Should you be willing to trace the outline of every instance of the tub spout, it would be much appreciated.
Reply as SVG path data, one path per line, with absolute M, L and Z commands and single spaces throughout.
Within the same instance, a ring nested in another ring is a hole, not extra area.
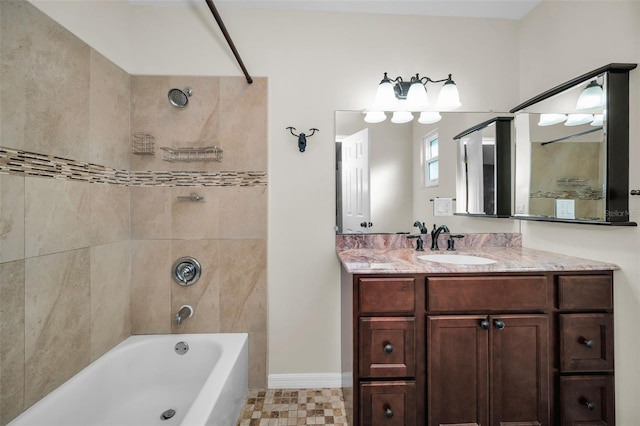
M 192 316 L 194 312 L 193 308 L 189 305 L 183 305 L 178 312 L 179 313 L 176 313 L 174 318 L 174 322 L 176 326 L 180 326 L 183 320 Z

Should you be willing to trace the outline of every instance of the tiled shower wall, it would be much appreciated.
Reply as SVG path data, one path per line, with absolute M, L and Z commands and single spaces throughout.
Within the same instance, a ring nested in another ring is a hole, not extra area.
M 266 385 L 266 84 L 266 79 L 258 79 L 249 87 L 242 78 L 130 76 L 24 0 L 0 1 L 0 426 L 5 423 L 132 333 L 250 332 L 250 387 L 262 387 Z M 225 150 L 222 163 L 170 163 L 163 160 L 159 146 L 190 147 L 217 144 Z M 170 265 L 183 254 L 196 257 L 203 266 L 203 276 L 198 284 L 184 289 L 170 279 Z M 156 138 L 156 155 L 150 156 L 131 155 L 130 133 L 145 130 Z M 170 87 L 194 87 L 189 106 L 181 111 L 170 106 L 165 95 Z M 192 304 L 196 313 L 179 328 L 172 327 L 171 317 L 182 304 Z M 176 196 L 196 192 L 205 198 L 199 203 L 178 202 Z

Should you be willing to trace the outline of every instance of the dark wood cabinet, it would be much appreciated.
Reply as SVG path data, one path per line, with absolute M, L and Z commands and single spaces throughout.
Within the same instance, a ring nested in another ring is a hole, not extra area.
M 388 425 L 470 426 L 614 424 L 613 339 L 613 312 L 612 271 L 476 275 L 472 274 L 344 275 L 345 283 L 352 289 L 344 299 L 343 316 L 352 327 L 343 344 L 343 378 L 346 388 L 349 424 L 365 426 Z

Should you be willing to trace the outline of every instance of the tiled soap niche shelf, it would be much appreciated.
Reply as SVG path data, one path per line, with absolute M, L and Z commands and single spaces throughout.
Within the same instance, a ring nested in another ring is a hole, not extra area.
M 163 150 L 163 160 L 170 162 L 201 162 L 214 161 L 221 162 L 223 150 L 215 146 L 209 146 L 210 147 L 176 148 L 162 147 L 159 149 Z M 155 139 L 153 135 L 145 132 L 134 132 L 131 139 L 132 145 L 132 153 L 138 155 L 155 155 Z

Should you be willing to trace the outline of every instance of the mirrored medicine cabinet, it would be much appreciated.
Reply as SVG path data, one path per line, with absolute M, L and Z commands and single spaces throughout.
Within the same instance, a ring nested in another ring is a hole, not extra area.
M 636 64 L 613 63 L 589 72 L 555 87 L 513 108 L 510 112 L 515 114 L 515 147 L 514 218 L 528 220 L 553 221 L 605 225 L 637 225 L 629 220 L 628 196 L 629 156 L 629 72 L 636 68 Z
M 499 116 L 479 123 L 461 132 L 453 137 L 457 144 L 457 215 L 506 218 L 511 216 L 511 161 L 512 127 L 513 117 Z

